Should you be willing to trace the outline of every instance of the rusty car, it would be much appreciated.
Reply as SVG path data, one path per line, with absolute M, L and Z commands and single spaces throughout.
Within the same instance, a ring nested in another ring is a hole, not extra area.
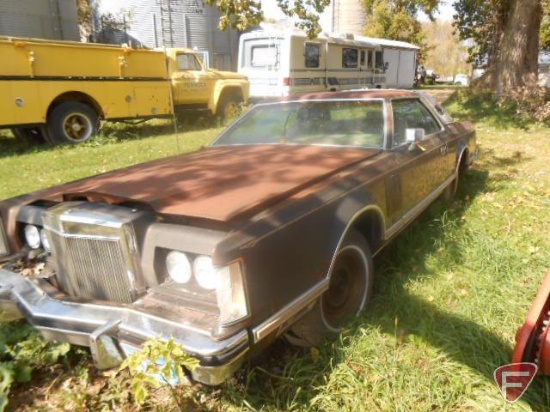
M 469 121 L 454 121 L 440 105 L 418 92 L 395 90 L 363 90 L 312 94 L 256 105 L 229 127 L 208 148 L 140 164 L 39 191 L 0 202 L 0 310 L 28 320 L 45 338 L 89 347 L 99 368 L 114 367 L 152 336 L 173 337 L 189 355 L 197 358 L 201 364 L 189 374 L 193 380 L 214 386 L 224 381 L 246 360 L 283 335 L 295 344 L 316 345 L 327 335 L 337 333 L 368 304 L 373 288 L 373 257 L 437 198 L 453 198 L 460 178 L 478 155 L 474 127 Z

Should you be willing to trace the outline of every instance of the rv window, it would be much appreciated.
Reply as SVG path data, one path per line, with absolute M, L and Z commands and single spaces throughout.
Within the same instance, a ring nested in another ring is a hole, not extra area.
M 357 68 L 358 66 L 358 49 L 343 48 L 342 55 L 342 67 L 345 68 Z
M 251 64 L 252 67 L 258 67 L 277 66 L 277 48 L 272 46 L 262 45 L 257 46 L 253 46 L 251 49 L 252 53 L 251 52 L 252 57 Z
M 361 50 L 360 55 L 360 65 L 363 66 L 365 65 L 365 51 L 363 50 Z
M 178 54 L 177 57 L 177 61 L 178 69 L 183 71 L 184 70 L 202 70 L 202 68 L 199 62 L 194 54 Z
M 306 43 L 305 46 L 305 67 L 312 68 L 319 67 L 320 63 L 320 47 L 318 44 Z
M 373 56 L 374 52 L 373 51 L 369 51 L 368 54 L 368 60 L 367 67 L 372 68 L 373 66 Z
M 375 54 L 375 67 L 378 68 L 383 68 L 384 64 L 383 59 L 383 52 L 381 51 L 376 51 Z

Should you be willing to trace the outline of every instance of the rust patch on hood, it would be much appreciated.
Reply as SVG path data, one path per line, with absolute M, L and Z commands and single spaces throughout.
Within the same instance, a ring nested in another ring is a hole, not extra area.
M 171 157 L 133 166 L 59 186 L 37 193 L 39 198 L 55 200 L 68 199 L 89 194 L 118 201 L 135 201 L 145 203 L 159 213 L 209 219 L 220 221 L 227 221 L 284 199 L 332 175 L 345 168 L 380 152 L 376 149 L 281 145 L 259 145 L 255 146 L 232 146 L 208 148 L 198 152 Z

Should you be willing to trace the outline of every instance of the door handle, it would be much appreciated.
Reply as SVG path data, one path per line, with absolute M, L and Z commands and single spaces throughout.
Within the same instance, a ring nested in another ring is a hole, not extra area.
M 440 147 L 440 153 L 441 155 L 445 155 L 448 151 L 448 147 L 446 143 L 444 146 Z

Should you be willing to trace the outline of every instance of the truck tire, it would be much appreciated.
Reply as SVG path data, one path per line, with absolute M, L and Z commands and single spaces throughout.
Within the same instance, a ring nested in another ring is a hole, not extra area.
M 220 119 L 224 121 L 231 120 L 236 118 L 240 115 L 242 111 L 242 107 L 244 102 L 242 97 L 234 94 L 225 94 L 220 100 L 217 111 L 217 115 Z
M 33 145 L 40 144 L 45 142 L 50 143 L 46 132 L 43 127 L 19 127 L 17 128 L 12 128 L 11 130 L 13 135 L 18 139 L 25 142 L 28 146 Z
M 98 114 L 88 105 L 78 102 L 64 102 L 54 108 L 48 117 L 48 133 L 50 138 L 54 144 L 77 144 L 87 141 L 97 133 L 99 120 Z

